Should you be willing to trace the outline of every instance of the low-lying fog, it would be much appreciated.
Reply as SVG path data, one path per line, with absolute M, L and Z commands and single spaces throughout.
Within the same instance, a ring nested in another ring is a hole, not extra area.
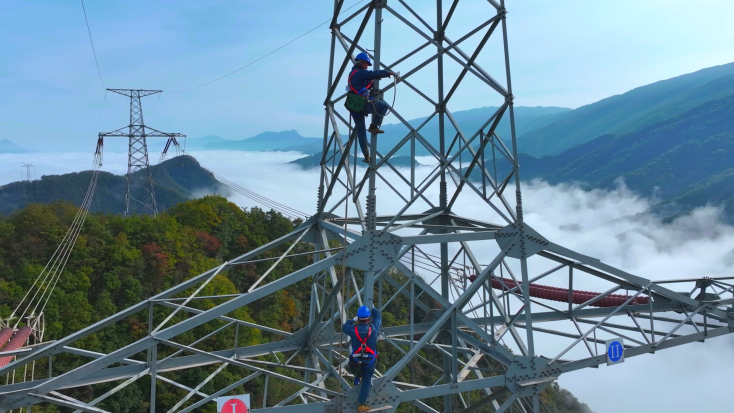
M 613 191 L 585 191 L 574 185 L 551 185 L 541 182 L 531 182 L 522 186 L 526 221 L 548 239 L 581 253 L 592 256 L 636 275 L 655 280 L 664 279 L 732 275 L 734 264 L 734 228 L 722 223 L 717 208 L 702 208 L 669 224 L 663 224 L 654 217 L 644 214 L 652 201 L 629 192 L 622 183 Z M 696 343 L 630 359 L 624 364 L 580 371 L 562 376 L 559 383 L 570 390 L 597 413 L 666 411 L 671 412 L 696 412 L 721 411 L 731 403 L 727 393 L 734 364 L 734 337 L 726 336 L 701 343 Z M 242 186 L 310 214 L 315 209 L 319 174 L 317 169 L 305 171 L 286 163 L 304 155 L 291 152 L 201 152 L 192 154 L 203 164 Z M 36 153 L 20 155 L 0 155 L 0 184 L 19 180 L 21 162 L 35 162 L 37 176 L 78 171 L 81 165 L 91 165 L 92 154 L 57 154 Z M 110 153 L 105 155 L 104 170 L 119 174 L 126 171 L 126 154 Z M 457 213 L 480 218 L 485 207 L 477 203 L 463 202 L 456 207 Z M 399 199 L 383 185 L 378 185 L 378 202 L 386 206 Z M 237 194 L 229 198 L 244 208 L 255 206 L 254 202 Z M 422 167 L 418 172 L 424 176 L 431 171 L 431 167 Z M 483 256 L 483 262 L 491 257 Z

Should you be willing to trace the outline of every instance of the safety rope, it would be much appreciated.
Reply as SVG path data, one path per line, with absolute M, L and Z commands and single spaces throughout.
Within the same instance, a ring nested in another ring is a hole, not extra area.
M 342 243 L 343 244 L 342 253 L 342 273 L 341 288 L 342 298 L 340 305 L 341 319 L 346 322 L 348 316 L 346 312 L 345 306 L 349 299 L 348 295 L 349 295 L 347 287 L 346 260 L 347 236 L 347 232 L 348 202 L 344 202 L 345 206 L 344 221 L 344 231 Z M 340 390 L 337 397 L 337 404 L 341 407 L 341 399 L 343 392 L 341 389 L 341 385 L 344 380 L 344 371 L 341 359 L 338 359 L 339 373 L 339 388 Z M 339 356 L 343 356 L 344 334 L 343 327 L 340 330 Z M 350 356 L 347 356 L 347 362 L 346 366 L 348 369 Z M 329 248 L 328 244 L 325 248 Z M 357 290 L 356 294 L 360 294 Z M 350 137 L 351 135 L 351 128 L 350 130 Z
M 399 72 L 394 74 L 395 78 L 393 83 L 394 85 L 394 93 L 392 105 L 388 108 L 388 110 L 384 115 L 380 115 L 377 110 L 375 106 L 373 101 L 368 100 L 368 103 L 372 103 L 374 111 L 378 116 L 384 117 L 392 113 L 395 104 L 396 98 L 397 84 L 400 80 L 400 76 Z

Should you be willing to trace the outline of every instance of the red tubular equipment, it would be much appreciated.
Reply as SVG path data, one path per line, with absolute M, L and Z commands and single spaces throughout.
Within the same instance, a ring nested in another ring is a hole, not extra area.
M 0 355 L 5 352 L 16 350 L 23 346 L 31 334 L 33 330 L 29 327 L 25 326 L 20 328 L 10 340 L 8 344 L 0 351 Z M 0 368 L 6 365 L 16 356 L 7 356 L 5 357 L 0 357 Z
M 12 336 L 14 332 L 12 328 L 5 328 L 1 330 L 0 331 L 0 350 L 5 345 Z
M 531 297 L 567 303 L 569 302 L 569 290 L 563 288 L 534 284 L 530 284 L 529 289 L 529 293 Z M 592 307 L 616 307 L 625 303 L 631 297 L 627 295 L 611 294 L 591 304 Z M 582 304 L 601 294 L 601 293 L 577 290 L 573 290 L 571 296 L 572 304 Z M 512 279 L 493 277 L 491 280 L 492 288 L 505 291 L 522 284 L 521 282 L 515 283 Z M 638 296 L 628 304 L 633 305 L 643 305 L 649 303 L 649 297 L 643 296 Z M 468 279 L 473 282 L 478 277 L 472 274 Z

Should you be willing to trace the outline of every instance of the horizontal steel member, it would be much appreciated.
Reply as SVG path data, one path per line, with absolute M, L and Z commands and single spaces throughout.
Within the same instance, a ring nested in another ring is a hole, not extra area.
M 422 235 L 401 237 L 403 245 L 434 244 L 453 242 L 489 240 L 495 239 L 496 231 L 485 231 L 483 232 L 462 233 L 444 234 Z

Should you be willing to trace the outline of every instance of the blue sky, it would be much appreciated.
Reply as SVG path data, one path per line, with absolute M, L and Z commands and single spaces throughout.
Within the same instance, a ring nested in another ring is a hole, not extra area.
M 268 130 L 296 129 L 305 136 L 321 136 L 329 41 L 329 29 L 325 26 L 272 56 L 219 82 L 189 92 L 171 92 L 202 84 L 231 71 L 285 43 L 329 18 L 330 1 L 128 1 L 122 2 L 86 0 L 86 8 L 104 82 L 107 87 L 164 89 L 163 96 L 144 99 L 146 123 L 160 130 L 182 132 L 191 137 L 213 134 L 237 140 Z M 729 20 L 734 13 L 734 1 L 707 1 L 695 3 L 673 0 L 620 1 L 612 2 L 576 0 L 559 1 L 526 0 L 507 2 L 509 39 L 516 105 L 577 107 L 652 82 L 734 60 L 734 29 Z M 79 1 L 26 1 L 4 0 L 0 17 L 0 89 L 0 136 L 32 148 L 58 150 L 75 143 L 92 146 L 97 132 L 115 129 L 127 123 L 128 103 L 122 96 L 108 94 L 105 100 Z M 462 1 L 449 29 L 457 39 L 468 27 L 489 17 L 491 10 L 484 0 Z M 401 50 L 419 45 L 419 38 L 386 16 L 384 60 L 393 61 Z M 452 101 L 453 111 L 495 104 L 484 90 L 474 89 L 470 81 Z M 398 89 L 397 108 L 409 118 L 428 115 L 405 87 Z M 491 53 L 481 63 L 491 71 L 498 68 Z M 414 2 L 418 11 L 431 9 L 429 2 Z M 371 48 L 372 33 L 368 30 L 364 44 Z M 345 0 L 349 7 L 358 0 Z

